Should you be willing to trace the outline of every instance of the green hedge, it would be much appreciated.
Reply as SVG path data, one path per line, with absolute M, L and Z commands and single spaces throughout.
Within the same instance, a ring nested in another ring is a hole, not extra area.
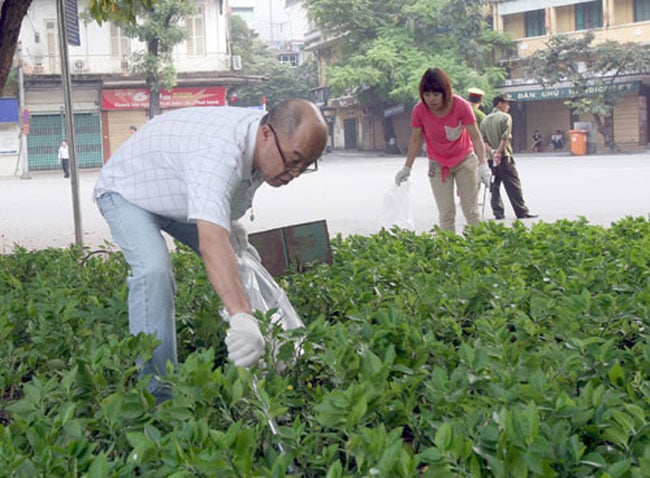
M 462 237 L 436 229 L 425 235 L 396 230 L 332 240 L 334 262 L 279 280 L 307 327 L 291 336 L 274 330 L 277 339 L 301 340 L 301 354 L 296 357 L 290 345 L 266 354 L 267 367 L 244 370 L 225 362 L 224 325 L 218 315 L 220 302 L 211 289 L 199 258 L 181 247 L 173 256 L 176 278 L 180 367 L 170 376 L 174 397 L 158 407 L 137 378 L 134 362 L 137 353 L 149 354 L 156 343 L 147 336 L 129 337 L 125 279 L 128 271 L 120 252 L 94 253 L 78 249 L 30 251 L 19 248 L 0 258 L 0 469 L 9 476 L 107 476 L 242 477 L 258 476 L 501 477 L 650 477 L 650 224 L 647 219 L 628 217 L 605 229 L 583 221 L 505 225 L 490 221 L 469 229 Z M 268 419 L 278 422 L 279 434 L 273 434 Z M 289 364 L 280 374 L 280 362 Z

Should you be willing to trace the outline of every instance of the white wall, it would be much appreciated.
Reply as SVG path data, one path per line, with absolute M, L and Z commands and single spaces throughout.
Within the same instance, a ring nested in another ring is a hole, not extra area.
M 20 37 L 26 74 L 40 72 L 46 74 L 60 74 L 60 61 L 59 56 L 57 10 L 55 0 L 34 0 L 22 25 Z M 175 51 L 174 62 L 178 72 L 207 71 L 227 71 L 230 67 L 227 39 L 226 12 L 220 13 L 218 2 L 203 0 L 196 0 L 197 4 L 203 5 L 204 15 L 205 53 L 199 56 L 187 57 L 185 45 L 179 45 Z M 103 23 L 101 27 L 94 21 L 86 24 L 81 19 L 79 25 L 81 46 L 68 46 L 71 73 L 129 73 L 123 69 L 123 58 L 113 54 L 111 43 L 111 29 L 109 23 Z M 136 40 L 129 40 L 131 52 L 144 49 L 144 45 Z M 79 14 L 85 11 L 89 0 L 79 0 Z

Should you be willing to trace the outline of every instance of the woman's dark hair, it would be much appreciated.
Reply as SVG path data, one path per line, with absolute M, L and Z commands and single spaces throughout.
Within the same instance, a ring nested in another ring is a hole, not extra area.
M 425 103 L 423 96 L 425 92 L 431 92 L 442 93 L 444 106 L 448 107 L 452 99 L 452 90 L 450 81 L 445 71 L 439 68 L 430 68 L 425 71 L 420 81 L 419 88 L 419 93 L 421 101 Z

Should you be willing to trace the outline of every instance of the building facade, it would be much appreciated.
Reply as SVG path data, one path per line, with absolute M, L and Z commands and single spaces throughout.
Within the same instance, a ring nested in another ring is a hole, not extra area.
M 580 38 L 588 29 L 595 34 L 594 44 L 610 39 L 621 43 L 630 42 L 645 44 L 650 43 L 650 0 L 597 0 L 593 1 L 551 0 L 541 2 L 530 0 L 507 0 L 491 2 L 491 19 L 495 30 L 510 34 L 515 46 L 501 58 L 501 63 L 509 71 L 509 79 L 499 89 L 510 94 L 515 100 L 510 111 L 515 125 L 513 142 L 516 151 L 526 150 L 530 144 L 533 131 L 538 129 L 542 132 L 544 150 L 553 151 L 549 137 L 559 128 L 568 139 L 568 132 L 573 129 L 589 129 L 589 152 L 604 151 L 603 135 L 598 134 L 591 115 L 575 115 L 564 103 L 571 94 L 571 89 L 567 84 L 544 88 L 534 80 L 526 77 L 522 66 L 526 64 L 526 58 L 544 47 L 551 36 L 560 34 Z M 648 107 L 650 75 L 631 75 L 621 79 L 618 86 L 625 94 L 615 108 L 612 118 L 615 142 L 623 151 L 647 149 L 649 137 Z
M 74 118 L 77 161 L 79 168 L 99 167 L 131 133 L 131 126 L 139 127 L 149 118 L 149 94 L 142 76 L 132 73 L 130 67 L 134 55 L 145 50 L 145 45 L 124 35 L 120 28 L 107 21 L 100 26 L 95 22 L 83 20 L 88 0 L 79 0 L 79 46 L 68 45 L 68 68 L 71 79 L 71 95 Z M 34 0 L 22 25 L 17 62 L 19 66 L 21 124 L 0 123 L 0 138 L 18 138 L 19 133 L 26 135 L 27 163 L 30 171 L 58 168 L 56 156 L 61 139 L 66 136 L 61 58 L 56 0 Z M 163 110 L 189 106 L 221 106 L 226 104 L 227 89 L 235 84 L 262 81 L 258 78 L 240 75 L 233 69 L 228 40 L 227 3 L 222 1 L 196 0 L 197 13 L 184 21 L 190 37 L 174 49 L 173 62 L 177 72 L 177 87 L 161 93 L 161 106 Z M 17 159 L 10 154 L 0 154 L 0 174 L 14 174 Z
M 528 57 L 545 46 L 553 35 L 563 34 L 580 38 L 587 30 L 595 34 L 594 43 L 610 40 L 624 42 L 650 43 L 650 0 L 493 0 L 486 5 L 486 15 L 495 30 L 509 34 L 513 42 L 512 48 L 500 54 L 496 61 L 507 70 L 508 78 L 503 85 L 494 85 L 498 90 L 509 93 L 516 101 L 512 104 L 510 112 L 514 119 L 513 144 L 516 153 L 529 150 L 533 133 L 538 128 L 543 134 L 543 151 L 554 151 L 550 138 L 558 128 L 562 131 L 568 151 L 569 133 L 572 129 L 589 129 L 589 152 L 605 151 L 603 136 L 597 133 L 593 116 L 575 114 L 564 104 L 571 94 L 568 84 L 545 88 L 533 79 L 527 77 L 524 69 Z M 323 37 L 316 25 L 312 25 L 305 37 L 306 49 L 314 52 L 318 60 L 321 86 L 314 92 L 314 100 L 319 104 L 330 124 L 331 144 L 334 149 L 354 149 L 383 150 L 392 140 L 384 141 L 382 122 L 391 117 L 395 134 L 395 152 L 406 152 L 410 131 L 410 112 L 394 107 L 380 113 L 372 113 L 353 97 L 333 98 L 327 92 L 327 69 L 337 58 L 337 39 Z M 650 124 L 648 110 L 650 75 L 635 75 L 620 80 L 619 87 L 625 94 L 613 112 L 614 138 L 621 150 L 630 151 L 646 149 L 650 138 Z

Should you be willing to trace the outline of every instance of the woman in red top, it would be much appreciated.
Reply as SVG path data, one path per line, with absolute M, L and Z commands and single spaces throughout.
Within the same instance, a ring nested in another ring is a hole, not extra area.
M 411 120 L 412 129 L 405 166 L 396 174 L 395 182 L 399 185 L 409 177 L 412 166 L 424 140 L 429 161 L 429 178 L 433 194 L 439 211 L 440 227 L 444 230 L 455 231 L 455 221 L 456 211 L 454 189 L 454 181 L 460 195 L 460 202 L 462 211 L 468 224 L 476 224 L 480 222 L 478 203 L 479 179 L 489 187 L 490 173 L 485 157 L 485 149 L 471 105 L 461 97 L 452 93 L 450 80 L 445 72 L 439 68 L 426 70 L 421 79 L 419 87 L 420 101 L 413 109 Z

